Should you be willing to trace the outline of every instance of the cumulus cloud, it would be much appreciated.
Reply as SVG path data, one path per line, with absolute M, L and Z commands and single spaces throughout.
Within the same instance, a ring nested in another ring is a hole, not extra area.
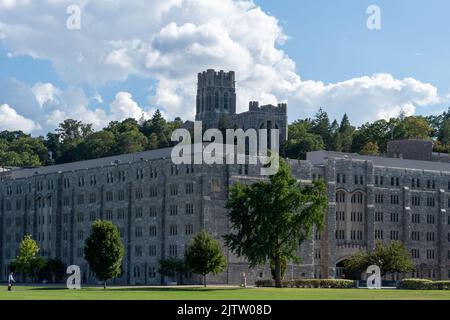
M 0 130 L 11 130 L 9 131 L 21 130 L 26 133 L 31 133 L 35 131 L 40 129 L 40 126 L 33 121 L 24 117 L 20 115 L 12 108 L 8 104 L 0 105 Z
M 37 83 L 32 87 L 32 91 L 41 107 L 45 104 L 48 103 L 53 103 L 57 101 L 57 96 L 60 95 L 60 90 L 50 83 Z
M 66 28 L 66 9 L 73 1 L 54 1 L 0 0 L 0 6 L 9 10 L 0 10 L 0 41 L 10 51 L 12 56 L 26 55 L 38 59 L 50 60 L 63 81 L 71 88 L 66 92 L 57 92 L 47 84 L 39 84 L 33 88 L 38 106 L 42 107 L 47 114 L 45 121 L 49 124 L 68 116 L 79 117 L 99 126 L 107 120 L 129 116 L 139 117 L 149 111 L 137 105 L 129 93 L 119 92 L 107 111 L 89 107 L 89 101 L 100 101 L 94 98 L 88 99 L 79 87 L 85 83 L 97 88 L 111 81 L 124 81 L 135 75 L 157 81 L 154 94 L 148 101 L 155 106 L 162 108 L 169 117 L 179 116 L 190 118 L 194 116 L 196 73 L 211 68 L 236 71 L 238 92 L 238 111 L 244 111 L 249 100 L 259 100 L 263 103 L 289 102 L 290 119 L 308 116 L 322 106 L 334 118 L 347 112 L 355 123 L 394 116 L 402 110 L 411 115 L 417 107 L 439 102 L 439 96 L 435 87 L 411 78 L 395 79 L 391 74 L 376 74 L 328 84 L 319 81 L 302 79 L 293 60 L 282 50 L 282 46 L 288 38 L 283 31 L 278 20 L 250 1 L 238 0 L 136 0 L 131 2 L 126 0 L 106 1 L 80 0 L 82 19 L 82 29 L 74 31 Z M 55 106 L 56 100 L 60 106 Z

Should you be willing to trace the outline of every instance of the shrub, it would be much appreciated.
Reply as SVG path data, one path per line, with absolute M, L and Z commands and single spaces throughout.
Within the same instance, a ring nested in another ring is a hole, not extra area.
M 286 280 L 282 282 L 282 286 L 286 288 L 334 288 L 338 289 L 352 288 L 355 286 L 354 281 L 346 279 L 296 279 L 294 280 Z M 273 287 L 275 283 L 271 280 L 259 280 L 255 282 L 257 287 Z
M 274 287 L 274 281 L 272 280 L 257 280 L 255 283 L 256 287 Z
M 400 289 L 413 290 L 430 290 L 437 289 L 437 283 L 427 279 L 404 279 L 399 282 L 398 288 Z
M 442 290 L 450 290 L 450 281 L 446 280 L 448 281 L 436 281 L 435 284 L 437 288 L 435 289 Z

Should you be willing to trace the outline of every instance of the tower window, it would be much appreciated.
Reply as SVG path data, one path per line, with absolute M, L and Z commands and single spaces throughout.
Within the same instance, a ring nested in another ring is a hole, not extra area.
M 214 106 L 217 111 L 219 108 L 219 93 L 217 92 L 215 92 L 214 102 Z

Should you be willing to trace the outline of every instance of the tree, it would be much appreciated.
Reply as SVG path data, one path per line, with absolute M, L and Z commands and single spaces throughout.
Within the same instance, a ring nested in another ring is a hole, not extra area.
M 10 268 L 16 272 L 21 273 L 26 277 L 31 277 L 33 281 L 35 281 L 37 274 L 45 265 L 45 260 L 41 257 L 38 254 L 40 250 L 37 244 L 30 235 L 26 235 L 21 242 L 19 248 L 19 253 L 17 257 L 11 262 Z
M 56 136 L 52 137 L 52 140 L 56 138 L 58 142 L 52 141 L 53 147 L 57 147 L 57 155 L 58 157 L 56 161 L 58 163 L 64 163 L 82 160 L 81 154 L 79 148 L 80 146 L 89 135 L 93 133 L 92 124 L 84 124 L 80 121 L 75 120 L 71 119 L 67 119 L 59 125 L 59 126 L 56 130 Z
M 283 260 L 299 262 L 298 247 L 311 236 L 314 225 L 320 231 L 323 227 L 325 210 L 327 206 L 327 196 L 324 181 L 315 181 L 311 183 L 299 183 L 293 176 L 290 167 L 280 158 L 280 166 L 278 171 L 275 175 L 271 176 L 269 181 L 261 181 L 251 185 L 243 185 L 238 183 L 230 189 L 230 197 L 226 204 L 229 211 L 229 218 L 234 232 L 225 236 L 225 244 L 239 256 L 245 256 L 252 267 L 273 261 L 275 265 L 275 281 L 277 287 L 281 287 L 282 264 Z
M 96 132 L 87 137 L 82 147 L 82 152 L 84 159 L 92 159 L 110 156 L 114 154 L 114 148 L 116 144 L 116 140 L 114 135 L 111 131 L 101 130 L 103 131 Z
M 138 130 L 131 130 L 133 131 L 128 131 L 121 133 L 118 137 L 118 145 L 120 154 L 133 153 L 144 151 L 146 146 L 148 142 L 146 137 Z
M 308 120 L 298 120 L 289 126 L 289 139 L 286 144 L 285 149 L 285 155 L 290 158 L 295 159 L 305 159 L 307 152 L 321 150 L 325 149 L 325 145 L 321 136 L 316 134 L 310 133 L 312 127 L 312 123 Z
M 160 261 L 160 266 L 158 272 L 163 276 L 167 277 L 176 278 L 178 282 L 179 279 L 181 285 L 183 282 L 183 274 L 189 270 L 184 260 L 172 257 L 167 259 L 163 260 Z
M 340 125 L 339 130 L 340 141 L 343 153 L 344 152 L 351 152 L 351 149 L 353 141 L 353 136 L 355 129 L 350 123 L 347 114 L 344 114 Z
M 360 153 L 362 155 L 378 155 L 379 153 L 379 149 L 377 144 L 372 142 L 367 142 L 361 150 Z
M 272 258 L 270 262 L 270 266 L 271 274 L 274 281 L 276 278 L 276 269 L 275 262 Z M 287 267 L 287 262 L 284 258 L 281 263 L 281 279 L 285 278 L 284 277 L 285 272 Z
M 202 231 L 195 236 L 186 252 L 186 264 L 192 271 L 192 272 L 203 276 L 203 283 L 206 288 L 207 275 L 210 273 L 217 274 L 225 270 L 227 262 L 220 245 L 218 241 L 205 231 Z
M 327 113 L 326 113 L 321 107 L 317 113 L 316 112 L 315 118 L 313 121 L 313 125 L 311 133 L 317 134 L 317 135 L 321 136 L 328 151 L 330 149 L 331 145 L 331 127 L 329 118 Z
M 119 232 L 116 226 L 109 221 L 104 221 L 98 220 L 93 223 L 91 227 L 91 235 L 86 239 L 84 251 L 84 258 L 89 264 L 90 268 L 95 274 L 97 279 L 103 282 L 104 287 L 106 290 L 106 281 L 109 279 L 114 278 L 120 275 L 121 271 L 122 260 L 124 255 L 124 247 L 121 241 Z
M 62 279 L 65 273 L 65 266 L 63 262 L 61 260 L 57 259 L 49 259 L 46 264 L 44 268 L 40 271 L 40 276 L 50 280 L 54 283 Z
M 350 257 L 344 264 L 345 269 L 350 273 L 363 272 L 371 265 L 376 265 L 380 268 L 382 276 L 383 276 L 389 273 L 405 273 L 413 271 L 416 268 L 410 254 L 401 242 L 397 241 L 393 241 L 386 245 L 380 242 L 377 243 L 375 249 L 371 252 L 359 252 Z

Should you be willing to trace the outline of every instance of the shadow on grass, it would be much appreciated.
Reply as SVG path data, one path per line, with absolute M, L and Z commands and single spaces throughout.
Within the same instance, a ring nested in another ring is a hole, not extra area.
M 166 288 L 160 287 L 156 288 L 142 287 L 143 288 L 137 287 L 130 288 L 110 287 L 105 290 L 101 287 L 82 287 L 81 291 L 91 291 L 120 292 L 153 292 L 207 292 L 230 291 L 236 291 L 244 289 L 238 287 L 234 288 L 208 288 L 198 287 L 192 288 L 188 287 L 180 288 Z M 69 290 L 65 287 L 34 287 L 29 289 L 35 291 L 64 291 Z

